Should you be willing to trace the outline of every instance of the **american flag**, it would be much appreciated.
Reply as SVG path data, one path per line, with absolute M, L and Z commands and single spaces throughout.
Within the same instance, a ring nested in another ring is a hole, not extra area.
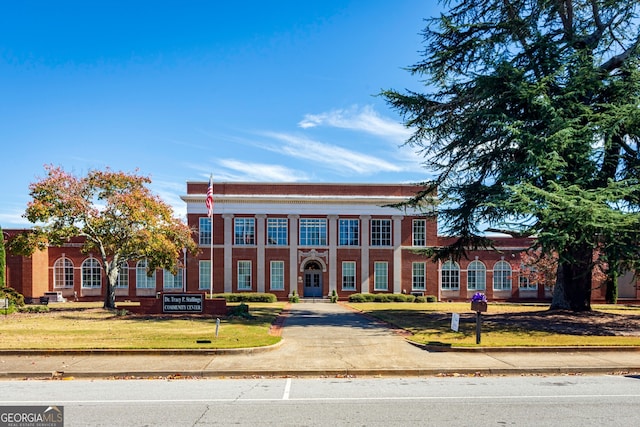
M 209 184 L 207 191 L 205 203 L 207 208 L 209 218 L 210 217 L 211 217 L 213 213 L 213 206 L 214 202 L 213 199 L 213 179 L 211 175 L 210 179 Z

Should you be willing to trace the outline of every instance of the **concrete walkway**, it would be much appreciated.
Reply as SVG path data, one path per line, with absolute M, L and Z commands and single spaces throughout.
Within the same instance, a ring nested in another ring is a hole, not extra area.
M 340 304 L 306 302 L 292 305 L 286 313 L 281 343 L 269 348 L 228 351 L 197 350 L 193 351 L 108 351 L 50 352 L 0 352 L 0 379 L 84 377 L 89 378 L 159 377 L 176 376 L 218 377 L 289 376 L 402 376 L 503 374 L 606 373 L 640 372 L 640 349 L 547 349 L 477 349 L 473 351 L 433 351 L 410 344 L 400 331 L 392 330 L 385 324 L 362 315 Z

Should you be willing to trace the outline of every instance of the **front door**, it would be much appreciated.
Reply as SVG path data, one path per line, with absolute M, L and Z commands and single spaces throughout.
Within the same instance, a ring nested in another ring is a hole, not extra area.
M 304 272 L 304 284 L 303 297 L 309 298 L 322 297 L 322 271 L 317 263 L 313 262 L 307 266 Z

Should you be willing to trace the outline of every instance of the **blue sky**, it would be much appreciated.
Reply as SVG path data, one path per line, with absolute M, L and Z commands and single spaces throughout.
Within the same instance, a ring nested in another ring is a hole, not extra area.
M 26 1 L 3 2 L 0 8 L 0 138 L 3 158 L 0 169 L 0 227 L 12 228 L 29 226 L 21 216 L 29 200 L 28 185 L 44 176 L 44 164 L 54 164 L 80 176 L 92 169 L 109 168 L 151 176 L 153 191 L 174 207 L 177 216 L 184 216 L 185 206 L 179 197 L 186 192 L 186 181 L 207 180 L 211 173 L 216 181 L 337 182 L 416 182 L 429 178 L 419 155 L 408 147 L 400 147 L 410 133 L 401 125 L 401 118 L 377 95 L 383 88 L 424 90 L 418 78 L 403 69 L 419 60 L 425 18 L 438 13 L 437 2 L 420 0 L 194 1 Z

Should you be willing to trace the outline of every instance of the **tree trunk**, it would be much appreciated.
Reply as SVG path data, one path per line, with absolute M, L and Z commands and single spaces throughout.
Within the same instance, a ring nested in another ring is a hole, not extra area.
M 563 309 L 568 308 L 574 311 L 591 311 L 590 303 L 591 299 L 592 275 L 593 264 L 592 259 L 593 254 L 592 249 L 586 246 L 570 247 L 566 254 L 567 256 L 561 258 L 569 261 L 560 261 L 558 265 L 558 277 L 556 287 L 560 283 L 561 289 L 554 289 L 554 294 L 551 306 L 551 309 Z
M 607 304 L 616 304 L 618 295 L 618 278 L 619 276 L 617 263 L 614 263 L 610 268 L 609 274 L 607 275 L 606 284 L 606 292 L 605 296 Z
M 107 280 L 103 306 L 104 309 L 112 310 L 116 310 L 115 299 L 115 291 L 117 280 L 119 273 L 119 266 L 113 262 L 109 263 L 105 262 L 105 271 L 107 276 Z

